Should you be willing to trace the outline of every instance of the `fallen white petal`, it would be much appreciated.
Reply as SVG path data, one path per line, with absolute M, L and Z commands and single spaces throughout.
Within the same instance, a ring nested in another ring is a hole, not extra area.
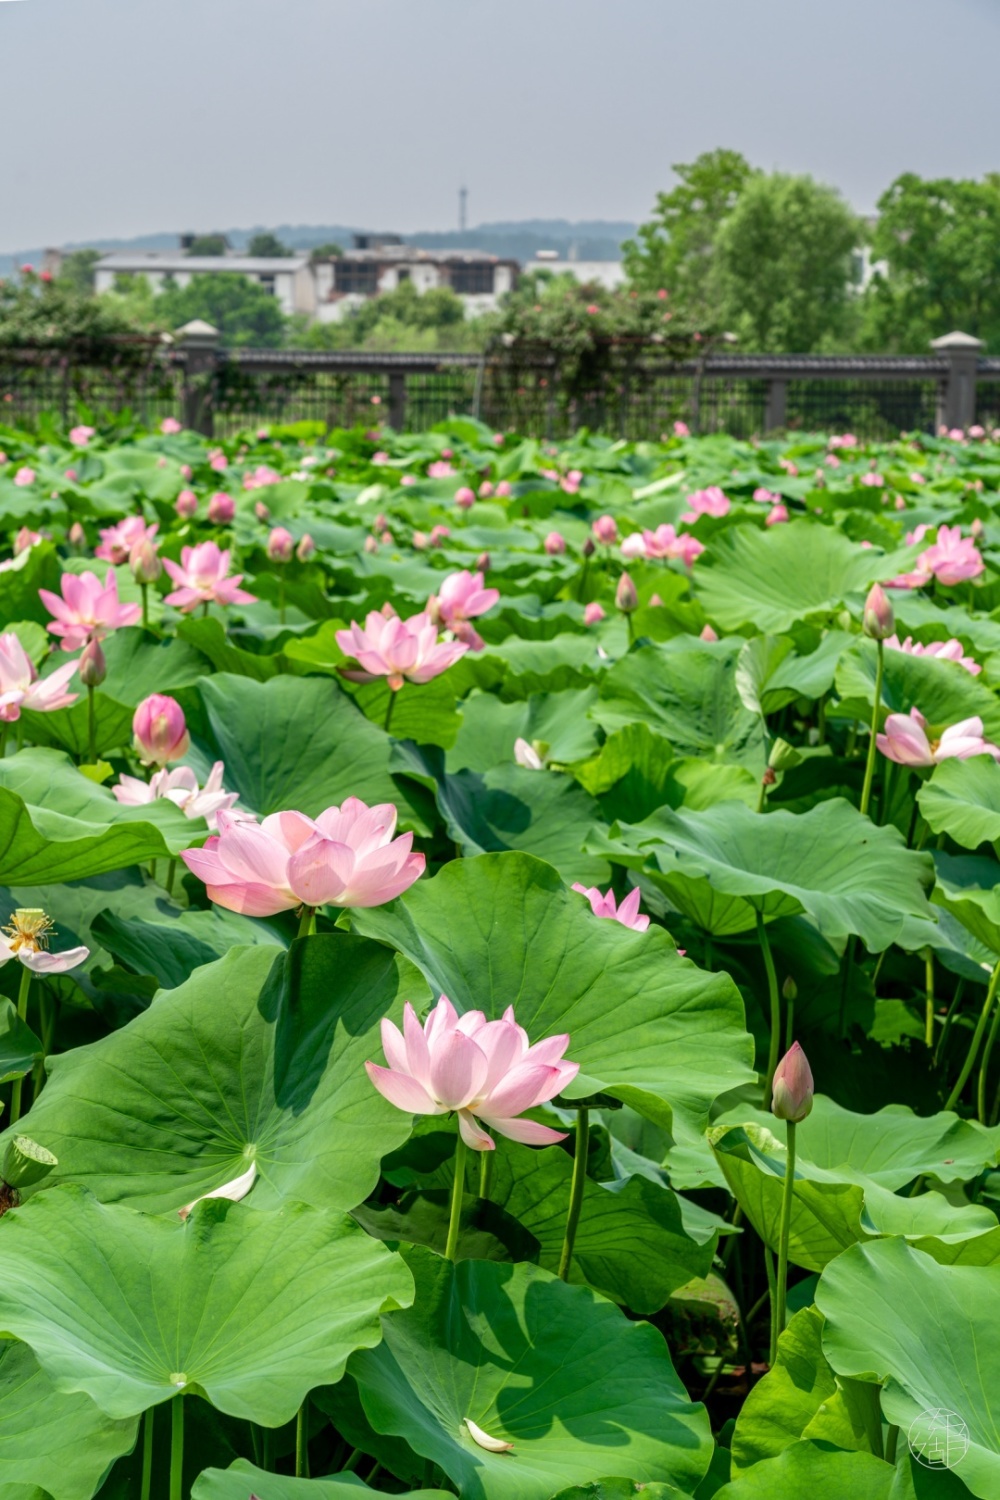
M 225 1199 L 236 1202 L 242 1200 L 250 1190 L 255 1180 L 257 1170 L 255 1160 L 245 1173 L 218 1188 L 204 1194 L 178 1210 L 179 1217 L 184 1221 L 188 1217 L 196 1204 L 207 1199 Z
M 466 1417 L 465 1424 L 469 1433 L 478 1446 L 489 1452 L 498 1453 L 512 1450 L 515 1445 L 511 1442 L 493 1437 L 488 1434 L 470 1419 Z

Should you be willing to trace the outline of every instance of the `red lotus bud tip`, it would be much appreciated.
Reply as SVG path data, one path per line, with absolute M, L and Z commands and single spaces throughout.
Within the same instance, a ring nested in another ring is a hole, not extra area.
M 778 1118 L 794 1123 L 804 1120 L 812 1110 L 814 1094 L 814 1082 L 807 1058 L 799 1043 L 795 1042 L 779 1063 L 774 1075 L 772 1090 L 772 1113 Z
M 895 632 L 894 612 L 891 603 L 881 586 L 877 583 L 872 586 L 866 600 L 862 621 L 864 633 L 871 638 L 877 640 L 885 640 Z
M 81 654 L 79 661 L 79 672 L 80 680 L 86 688 L 97 688 L 105 681 L 107 673 L 107 666 L 105 657 L 99 641 L 95 639 L 88 642 Z

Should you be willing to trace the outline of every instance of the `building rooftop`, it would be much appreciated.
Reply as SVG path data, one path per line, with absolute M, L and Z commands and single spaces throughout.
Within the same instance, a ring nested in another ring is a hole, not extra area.
M 492 265 L 507 263 L 500 256 L 479 250 L 427 250 L 417 246 L 402 244 L 384 244 L 374 248 L 345 250 L 341 256 L 328 258 L 334 261 L 390 263 L 471 264 L 487 264 Z
M 193 256 L 175 251 L 166 252 L 144 251 L 118 251 L 102 256 L 95 269 L 119 272 L 160 272 L 166 274 L 226 271 L 252 275 L 267 275 L 296 272 L 309 265 L 309 255 L 305 254 L 288 257 L 256 257 L 230 254 L 219 256 Z

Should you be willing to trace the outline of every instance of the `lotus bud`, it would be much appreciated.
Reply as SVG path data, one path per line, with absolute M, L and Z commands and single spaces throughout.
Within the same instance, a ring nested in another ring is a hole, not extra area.
M 363 549 L 366 554 L 375 554 L 378 550 L 378 542 L 374 536 L 368 535 L 365 540 Z
M 379 539 L 383 545 L 390 546 L 392 545 L 394 540 L 392 532 L 387 529 L 382 532 Z
M 700 639 L 707 642 L 714 642 L 719 640 L 718 634 L 710 624 L 706 624 L 700 633 Z
M 463 486 L 458 489 L 454 498 L 455 503 L 459 508 L 468 509 L 472 507 L 475 503 L 476 497 L 471 488 Z
M 38 539 L 37 535 L 28 526 L 22 526 L 16 534 L 13 545 L 13 551 L 16 556 L 30 549 Z
M 895 628 L 894 612 L 891 603 L 881 586 L 877 583 L 872 586 L 866 600 L 862 621 L 864 633 L 873 639 L 882 641 L 893 635 Z
M 476 571 L 486 574 L 490 567 L 491 561 L 489 552 L 485 551 L 478 556 L 475 566 Z
M 658 593 L 654 593 L 650 598 L 649 605 L 652 608 L 659 608 L 663 606 L 663 601 L 661 597 Z
M 779 1063 L 774 1074 L 771 1111 L 778 1118 L 797 1124 L 805 1119 L 813 1109 L 814 1081 L 806 1056 L 799 1043 L 795 1042 Z
M 235 514 L 235 503 L 231 495 L 225 492 L 215 492 L 211 498 L 208 509 L 208 518 L 213 525 L 227 525 L 231 523 Z
M 268 558 L 274 563 L 285 564 L 291 560 L 294 549 L 294 539 L 288 530 L 282 527 L 275 527 L 269 535 L 266 548 Z
M 311 536 L 307 532 L 300 540 L 296 549 L 296 557 L 301 562 L 307 562 L 315 553 L 316 549 L 315 544 Z
M 383 532 L 388 528 L 389 524 L 388 519 L 384 513 L 378 513 L 373 521 L 373 532 Z
M 425 550 L 428 544 L 428 538 L 426 534 L 418 530 L 414 530 L 412 537 L 412 545 L 417 550 Z
M 512 491 L 511 486 L 509 481 L 503 480 L 496 485 L 495 492 L 496 497 L 501 498 L 510 498 Z
M 616 607 L 619 611 L 629 614 L 635 611 L 638 607 L 639 602 L 637 593 L 633 582 L 627 573 L 623 573 L 620 577 L 616 591 L 615 600 Z
M 493 494 L 493 484 L 489 480 L 485 480 L 480 484 L 478 492 L 479 498 L 484 499 L 490 498 Z
M 544 544 L 544 550 L 549 555 L 559 555 L 566 553 L 566 543 L 564 538 L 558 531 L 552 531 L 545 537 Z
M 162 564 L 154 541 L 147 537 L 136 544 L 132 549 L 129 556 L 129 565 L 136 582 L 145 585 L 155 583 L 162 573 Z
M 584 623 L 589 626 L 598 623 L 605 618 L 605 612 L 599 602 L 594 601 L 586 605 L 584 612 Z
M 594 553 L 596 549 L 595 544 L 592 537 L 588 536 L 582 545 L 581 551 L 584 558 L 590 558 Z
M 970 530 L 973 537 L 980 539 L 984 533 L 984 527 L 981 518 L 976 516 L 971 523 Z
M 161 767 L 184 756 L 190 747 L 190 738 L 181 706 L 170 696 L 154 693 L 140 703 L 133 717 L 133 741 L 136 752 L 144 764 L 155 764 Z
M 198 501 L 196 494 L 191 489 L 183 489 L 178 496 L 174 506 L 176 513 L 183 519 L 189 519 L 197 515 Z
M 787 1001 L 794 1002 L 798 996 L 798 990 L 797 985 L 793 977 L 789 974 L 783 982 L 782 991 L 783 998 Z
M 79 678 L 87 689 L 100 687 L 107 677 L 107 664 L 100 642 L 96 639 L 91 639 L 82 651 L 78 664 Z
M 68 543 L 74 550 L 83 551 L 87 545 L 87 540 L 85 530 L 80 522 L 76 520 L 70 528 L 68 534 Z
M 255 502 L 254 510 L 256 518 L 262 523 L 266 523 L 270 518 L 270 511 L 267 505 L 263 501 L 259 500 Z

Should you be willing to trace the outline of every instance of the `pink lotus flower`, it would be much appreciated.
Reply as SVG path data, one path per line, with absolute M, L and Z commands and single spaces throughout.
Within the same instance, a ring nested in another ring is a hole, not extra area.
M 77 661 L 72 661 L 59 667 L 44 679 L 39 679 L 35 668 L 15 632 L 0 634 L 0 721 L 7 723 L 17 721 L 23 709 L 48 712 L 74 703 L 78 695 L 64 691 L 77 669 Z
M 514 758 L 516 763 L 524 769 L 535 770 L 542 770 L 546 767 L 544 758 L 535 747 L 522 737 L 518 737 L 515 741 L 514 748 Z
M 950 586 L 979 576 L 984 570 L 984 562 L 972 538 L 963 538 L 960 526 L 941 525 L 938 529 L 936 541 L 922 553 L 918 561 L 918 567 L 930 571 L 944 586 Z
M 89 955 L 89 948 L 81 946 L 58 953 L 47 952 L 48 939 L 54 924 L 42 909 L 17 909 L 0 937 L 0 967 L 14 958 L 35 974 L 51 974 L 67 972 L 83 963 Z
M 451 464 L 444 459 L 432 462 L 428 468 L 428 476 L 433 479 L 448 478 L 455 472 Z
M 380 1093 L 398 1108 L 413 1115 L 436 1115 L 457 1112 L 462 1140 L 475 1151 L 493 1150 L 496 1145 L 479 1121 L 507 1138 L 530 1145 L 548 1145 L 565 1138 L 565 1133 L 518 1117 L 529 1109 L 554 1099 L 576 1076 L 580 1066 L 563 1058 L 570 1039 L 565 1033 L 531 1045 L 526 1032 L 516 1023 L 512 1005 L 499 1021 L 487 1021 L 482 1011 L 470 1011 L 459 1017 L 448 998 L 442 994 L 422 1028 L 410 1002 L 405 1004 L 403 1033 L 389 1019 L 382 1020 L 382 1042 L 388 1068 L 366 1061 L 369 1078 Z
M 885 483 L 884 476 L 876 472 L 867 472 L 861 478 L 862 485 L 870 487 L 883 487 Z
M 931 766 L 950 758 L 965 759 L 987 753 L 1000 762 L 1000 747 L 984 740 L 982 719 L 978 716 L 971 717 L 945 729 L 938 739 L 930 740 L 925 732 L 927 722 L 915 706 L 908 714 L 890 714 L 886 719 L 885 732 L 877 736 L 877 748 L 889 759 L 907 766 Z
M 160 424 L 160 432 L 165 435 L 172 435 L 178 433 L 182 430 L 182 424 L 176 419 L 172 417 L 165 417 Z
M 81 424 L 72 428 L 69 433 L 69 440 L 72 445 L 79 447 L 85 447 L 95 434 L 96 429 L 90 426 Z
M 394 839 L 397 811 L 391 803 L 370 807 L 353 797 L 321 813 L 315 821 L 294 810 L 266 816 L 260 824 L 246 822 L 227 810 L 217 813 L 219 833 L 201 848 L 182 851 L 182 858 L 193 873 L 204 882 L 210 899 L 220 906 L 252 916 L 268 916 L 303 905 L 378 906 L 393 899 L 411 886 L 426 868 L 424 855 L 411 853 L 412 832 Z
M 180 465 L 180 472 L 183 478 L 188 481 L 192 480 L 193 472 L 191 466 L 185 463 Z
M 857 446 L 858 440 L 854 434 L 848 433 L 841 435 L 832 435 L 827 442 L 830 449 Z
M 694 523 L 702 514 L 718 518 L 727 515 L 731 508 L 731 503 L 719 486 L 712 486 L 706 489 L 697 491 L 688 497 L 688 510 L 682 514 L 681 520 L 689 524 Z
M 358 662 L 360 670 L 340 668 L 342 675 L 353 681 L 366 682 L 385 677 L 392 692 L 399 690 L 405 682 L 426 683 L 449 668 L 469 647 L 462 641 L 438 643 L 438 627 L 427 610 L 404 621 L 394 615 L 371 610 L 363 628 L 353 621 L 349 628 L 336 633 L 337 643 L 345 654 Z
M 771 1110 L 777 1118 L 796 1123 L 805 1119 L 812 1110 L 814 1095 L 814 1081 L 806 1055 L 797 1041 L 792 1046 L 778 1064 L 773 1077 Z
M 973 675 L 978 675 L 982 670 L 981 665 L 973 658 L 966 656 L 961 641 L 953 637 L 945 642 L 937 641 L 924 644 L 914 641 L 909 636 L 901 643 L 895 634 L 885 640 L 885 647 L 917 656 L 929 656 L 958 663 Z
M 119 602 L 117 580 L 114 570 L 109 569 L 103 586 L 95 573 L 87 571 L 79 575 L 64 573 L 61 578 L 61 596 L 44 589 L 39 589 L 39 597 L 56 622 L 48 626 L 51 633 L 61 638 L 61 649 L 68 651 L 78 650 L 92 640 L 102 640 L 113 630 L 137 624 L 142 616 L 139 604 L 123 604 Z
M 100 530 L 101 542 L 95 550 L 95 556 L 118 566 L 127 561 L 133 548 L 144 541 L 153 539 L 158 531 L 158 524 L 154 523 L 148 526 L 141 515 L 131 515 L 115 525 Z
M 560 481 L 560 485 L 564 492 L 574 494 L 578 492 L 582 482 L 583 476 L 581 471 L 575 469 L 569 471 Z
M 704 641 L 711 642 L 718 641 L 719 637 L 717 633 L 710 624 L 706 624 L 700 633 L 699 638 Z
M 609 515 L 603 515 L 592 523 L 592 533 L 598 542 L 608 545 L 612 545 L 616 542 L 618 535 L 617 522 Z
M 512 492 L 511 484 L 506 480 L 502 480 L 496 485 L 495 494 L 497 498 L 509 498 Z
M 596 600 L 586 605 L 583 616 L 585 625 L 590 626 L 598 623 L 605 618 L 605 612 L 600 604 Z
M 195 492 L 189 489 L 185 489 L 180 492 L 174 505 L 176 513 L 183 519 L 193 518 L 197 514 L 198 502 Z
M 190 738 L 181 706 L 174 698 L 163 694 L 153 694 L 142 701 L 135 711 L 132 723 L 135 751 L 144 763 L 164 766 L 171 761 L 182 759 L 190 747 Z
M 220 549 L 213 540 L 182 549 L 182 561 L 180 565 L 164 558 L 164 566 L 177 588 L 166 597 L 166 603 L 177 607 L 184 612 L 191 612 L 200 604 L 211 602 L 224 606 L 256 602 L 256 597 L 238 587 L 243 578 L 242 574 L 229 577 L 230 549 Z
M 672 525 L 662 523 L 655 531 L 645 530 L 640 534 L 635 532 L 624 540 L 621 550 L 624 558 L 644 557 L 648 559 L 679 559 L 689 568 L 705 549 L 704 544 L 689 534 L 676 532 Z
M 268 558 L 274 563 L 285 564 L 291 560 L 294 549 L 294 539 L 289 531 L 282 527 L 276 527 L 270 532 L 266 546 Z
M 385 465 L 389 460 L 389 454 L 386 452 L 381 450 L 374 453 L 372 456 L 371 462 L 376 465 Z
M 926 479 L 920 472 L 912 471 L 909 476 L 911 482 L 919 486 L 923 486 L 927 483 Z
M 235 514 L 235 503 L 232 497 L 226 492 L 214 492 L 210 500 L 208 510 L 208 520 L 215 525 L 227 525 L 231 523 Z
M 463 486 L 456 491 L 454 501 L 457 506 L 462 509 L 469 509 L 475 504 L 476 496 L 471 488 Z
M 675 436 L 679 438 L 685 438 L 690 436 L 690 430 L 687 424 L 677 419 L 673 424 L 673 431 Z
M 500 593 L 496 588 L 486 588 L 483 572 L 472 573 L 464 570 L 446 576 L 437 595 L 432 595 L 428 601 L 427 610 L 432 619 L 454 633 L 458 639 L 466 642 L 472 650 L 481 650 L 484 642 L 467 622 L 485 613 L 499 601 Z
M 571 889 L 585 896 L 589 900 L 593 913 L 598 917 L 616 920 L 624 926 L 636 931 L 643 932 L 649 927 L 650 917 L 639 913 L 641 893 L 638 887 L 634 887 L 617 907 L 613 890 L 609 889 L 606 894 L 602 894 L 598 888 L 588 888 L 578 883 L 574 883 Z
M 484 480 L 480 485 L 478 491 L 478 497 L 481 499 L 487 499 L 493 496 L 494 488 L 492 482 L 488 480 Z
M 223 472 L 228 468 L 228 463 L 224 453 L 220 450 L 215 450 L 209 456 L 209 464 L 213 471 L 219 472 Z
M 416 476 L 409 474 L 403 474 L 400 479 L 400 485 L 409 487 L 416 484 L 417 480 Z
M 310 534 L 306 533 L 301 538 L 296 548 L 296 556 L 299 562 L 305 563 L 313 557 L 316 551 L 316 545 Z
M 770 491 L 764 487 L 759 487 L 754 490 L 752 498 L 755 502 L 771 504 L 780 502 L 781 498 L 779 494 Z
M 778 524 L 788 522 L 789 518 L 789 513 L 786 506 L 782 503 L 773 505 L 765 519 L 765 525 L 769 527 Z
M 32 548 L 43 540 L 42 534 L 34 531 L 23 525 L 17 533 L 13 545 L 14 556 L 18 556 Z
M 543 543 L 546 554 L 551 555 L 560 555 L 566 553 L 566 542 L 562 535 L 556 531 L 551 531 L 545 538 Z
M 436 525 L 432 527 L 428 540 L 431 547 L 438 547 L 451 534 L 449 527 L 442 525 Z
M 252 490 L 280 483 L 282 476 L 272 468 L 266 465 L 259 465 L 256 469 L 245 474 L 242 482 L 244 490 Z
M 19 487 L 27 487 L 34 483 L 36 478 L 36 472 L 31 468 L 27 466 L 22 466 L 16 472 L 14 478 L 14 484 Z
M 139 806 L 163 799 L 171 801 L 189 818 L 203 818 L 213 832 L 217 832 L 217 813 L 230 810 L 238 799 L 238 793 L 227 793 L 223 788 L 224 763 L 216 761 L 204 786 L 200 788 L 194 771 L 189 766 L 179 766 L 172 770 L 160 768 L 148 782 L 124 774 L 111 789 L 118 802 L 126 806 Z M 248 815 L 243 815 L 244 821 L 252 821 Z

